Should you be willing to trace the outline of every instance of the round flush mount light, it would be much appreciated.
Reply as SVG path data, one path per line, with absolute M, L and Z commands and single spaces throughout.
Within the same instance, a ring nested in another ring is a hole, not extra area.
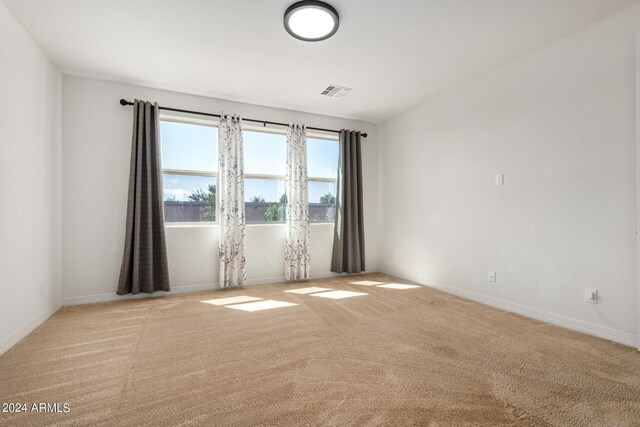
M 335 8 L 323 1 L 305 0 L 292 4 L 286 11 L 284 15 L 284 27 L 289 34 L 298 39 L 305 41 L 321 41 L 329 38 L 338 31 L 339 23 L 339 16 Z

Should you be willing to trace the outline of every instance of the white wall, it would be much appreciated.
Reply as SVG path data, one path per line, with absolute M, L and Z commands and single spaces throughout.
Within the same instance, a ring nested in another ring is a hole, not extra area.
M 329 117 L 276 109 L 65 75 L 63 79 L 63 175 L 63 278 L 65 304 L 112 298 L 117 286 L 123 248 L 132 119 L 131 107 L 121 107 L 118 102 L 120 98 L 156 101 L 161 105 L 200 111 L 238 113 L 246 117 L 285 122 L 295 121 L 318 127 L 359 129 L 368 133 L 363 149 L 367 271 L 377 271 L 377 249 L 377 125 Z M 217 264 L 218 226 L 168 227 L 166 231 L 171 285 L 174 290 L 211 286 L 217 282 Z M 285 229 L 284 225 L 248 225 L 247 230 L 247 272 L 249 284 L 283 280 Z M 330 224 L 311 225 L 312 275 L 316 277 L 329 274 L 333 228 Z M 270 257 L 270 264 L 266 266 L 265 257 Z
M 635 162 L 636 170 L 635 181 L 636 221 L 636 291 L 637 309 L 636 318 L 638 337 L 638 348 L 640 351 L 640 240 L 637 229 L 640 222 L 640 171 L 638 166 L 640 165 L 640 33 L 636 33 L 635 41 L 636 53 L 636 139 Z
M 24 336 L 59 307 L 61 300 L 60 259 L 60 195 L 59 162 L 60 158 L 59 117 L 60 74 L 52 64 L 4 6 L 0 3 L 0 180 L 1 186 L 0 194 L 0 354 Z
M 640 30 L 640 4 L 573 34 L 404 113 L 380 125 L 381 239 L 381 270 L 525 314 L 633 345 L 636 337 L 635 210 L 635 110 L 634 34 Z M 583 303 L 585 287 L 598 288 L 601 303 L 594 305 Z M 505 187 L 494 186 L 494 175 L 505 173 Z M 487 282 L 489 270 L 497 271 L 497 283 Z

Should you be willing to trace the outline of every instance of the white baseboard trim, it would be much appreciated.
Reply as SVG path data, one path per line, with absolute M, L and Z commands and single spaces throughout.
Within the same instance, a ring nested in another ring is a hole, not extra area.
M 132 299 L 151 298 L 178 294 L 199 292 L 218 289 L 217 284 L 211 283 L 204 283 L 206 284 L 185 285 L 172 287 L 170 292 L 157 292 L 152 294 L 142 293 L 134 295 L 118 295 L 114 293 L 100 294 L 72 297 L 67 297 L 63 299 L 63 305 L 68 306 L 115 301 L 119 301 Z
M 0 355 L 4 354 L 7 351 L 48 319 L 52 315 L 62 307 L 63 305 L 62 301 L 59 301 L 46 309 L 29 321 L 8 337 L 0 342 Z
M 489 296 L 467 290 L 433 282 L 420 283 L 410 279 L 405 279 L 421 285 L 435 289 L 457 296 L 480 303 L 501 309 L 568 329 L 591 335 L 633 347 L 638 349 L 638 336 L 632 333 L 587 322 L 559 314 Z M 384 272 L 386 274 L 397 277 L 401 277 L 397 274 Z
M 133 295 L 116 295 L 115 293 L 99 294 L 71 297 L 67 297 L 63 299 L 63 305 L 68 306 L 115 301 L 119 301 L 131 299 L 150 298 L 186 293 L 192 293 L 220 289 L 217 283 L 206 283 L 202 284 L 173 286 L 170 292 L 158 292 L 151 294 L 144 293 Z M 285 282 L 284 275 L 261 278 L 248 279 L 246 285 L 250 286 Z M 341 274 L 330 272 L 311 273 L 311 279 L 319 279 L 340 276 Z M 369 274 L 377 270 L 372 270 L 361 274 Z

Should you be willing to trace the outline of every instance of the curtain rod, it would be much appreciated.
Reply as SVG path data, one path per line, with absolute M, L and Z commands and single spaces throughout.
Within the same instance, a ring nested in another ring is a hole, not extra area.
M 213 117 L 220 118 L 220 114 L 209 113 L 189 110 L 166 107 L 160 106 L 159 109 L 169 111 L 192 114 Z M 263 120 L 252 119 L 246 118 L 241 119 L 245 121 L 264 124 L 262 125 L 266 126 L 268 124 L 280 126 L 290 126 L 286 123 L 275 122 Z M 340 130 L 329 129 L 313 127 L 307 126 L 306 128 L 310 130 L 323 131 L 325 132 L 340 133 Z M 125 99 L 120 99 L 119 103 L 123 106 L 129 106 L 133 105 L 133 102 L 130 102 Z M 365 138 L 367 137 L 367 133 L 361 133 L 361 136 Z

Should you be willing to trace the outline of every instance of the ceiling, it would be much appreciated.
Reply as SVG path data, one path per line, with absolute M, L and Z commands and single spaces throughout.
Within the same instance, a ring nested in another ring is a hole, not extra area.
M 433 96 L 453 88 L 472 78 L 633 4 L 639 0 L 328 0 L 340 13 L 340 29 L 330 40 L 307 44 L 287 34 L 282 24 L 283 13 L 293 0 L 1 0 L 63 72 L 238 101 L 376 122 L 380 122 Z M 318 95 L 328 83 L 354 88 L 344 99 L 333 100 Z

